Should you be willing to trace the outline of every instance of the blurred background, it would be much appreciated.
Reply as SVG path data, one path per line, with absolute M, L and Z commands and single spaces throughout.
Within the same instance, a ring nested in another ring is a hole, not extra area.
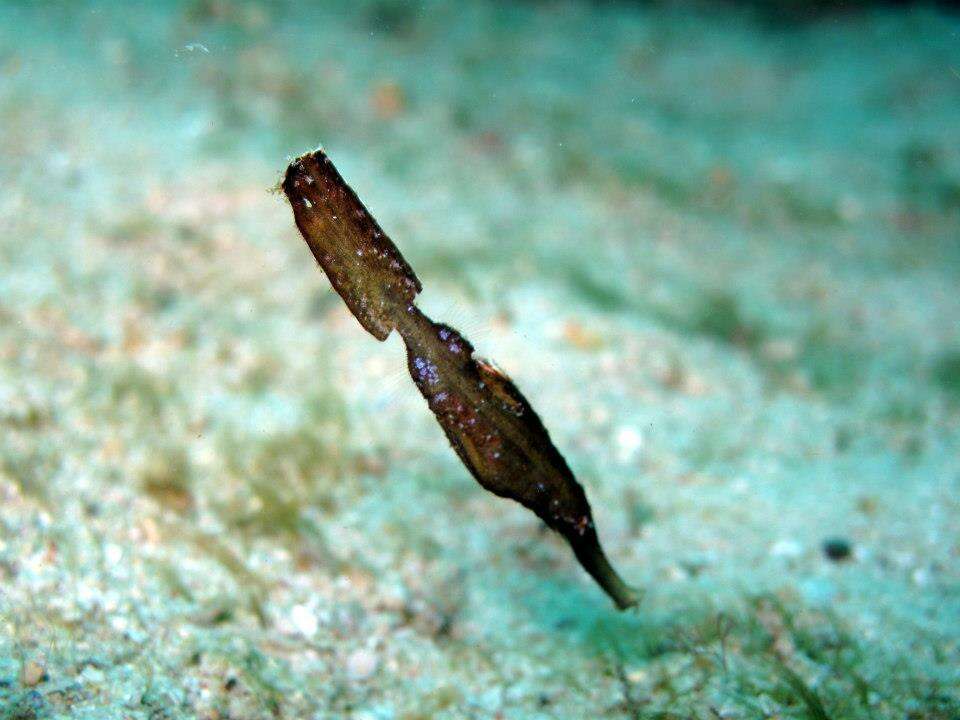
M 960 718 L 960 20 L 954 3 L 863 2 L 333 1 L 188 0 L 159 3 L 59 2 L 0 4 L 0 718 L 799 718 Z M 275 185 L 290 158 L 321 144 L 421 277 L 423 309 L 460 329 L 523 388 L 588 493 L 606 550 L 625 577 L 646 593 L 636 614 L 618 614 L 557 538 L 521 507 L 487 494 L 466 474 L 405 373 L 401 341 L 374 342 L 353 319 L 312 260 Z

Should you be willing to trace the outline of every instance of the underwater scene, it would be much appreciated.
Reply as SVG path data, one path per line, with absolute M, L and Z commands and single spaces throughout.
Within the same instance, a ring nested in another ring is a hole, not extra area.
M 0 720 L 259 719 L 957 720 L 960 716 L 960 10 L 954 2 L 591 0 L 190 0 L 142 3 L 0 0 Z

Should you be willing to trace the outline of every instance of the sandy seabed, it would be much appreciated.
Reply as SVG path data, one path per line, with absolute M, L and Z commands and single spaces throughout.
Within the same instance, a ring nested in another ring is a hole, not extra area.
M 863 11 L 785 27 L 728 11 L 563 2 L 328 2 L 315 7 L 222 0 L 176 3 L 5 3 L 0 6 L 0 719 L 29 718 L 887 718 L 960 718 L 960 19 L 929 10 Z M 289 158 L 321 142 L 424 281 L 423 307 L 461 330 L 523 388 L 588 492 L 607 553 L 645 596 L 637 613 L 618 614 L 562 544 L 520 507 L 482 492 L 459 463 L 405 373 L 400 341 L 374 342 L 347 312 L 311 259 L 275 186 Z

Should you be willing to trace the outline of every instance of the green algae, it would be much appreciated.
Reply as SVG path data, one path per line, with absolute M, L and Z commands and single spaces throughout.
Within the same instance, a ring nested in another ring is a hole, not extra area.
M 934 368 L 934 377 L 938 385 L 951 396 L 955 398 L 960 397 L 960 353 L 956 352 L 951 352 L 943 355 L 937 359 Z

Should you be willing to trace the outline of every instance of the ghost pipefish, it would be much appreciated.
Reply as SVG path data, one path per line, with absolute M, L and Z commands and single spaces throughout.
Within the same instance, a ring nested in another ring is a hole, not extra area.
M 321 149 L 294 160 L 288 167 L 281 186 L 291 205 L 297 227 L 332 285 L 362 326 L 381 342 L 395 329 L 406 343 L 408 371 L 460 459 L 482 487 L 497 495 L 519 502 L 565 538 L 582 566 L 622 610 L 638 604 L 637 596 L 611 566 L 600 544 L 586 495 L 530 404 L 506 375 L 474 354 L 473 346 L 452 327 L 432 321 L 413 304 L 422 287 L 419 278 Z

